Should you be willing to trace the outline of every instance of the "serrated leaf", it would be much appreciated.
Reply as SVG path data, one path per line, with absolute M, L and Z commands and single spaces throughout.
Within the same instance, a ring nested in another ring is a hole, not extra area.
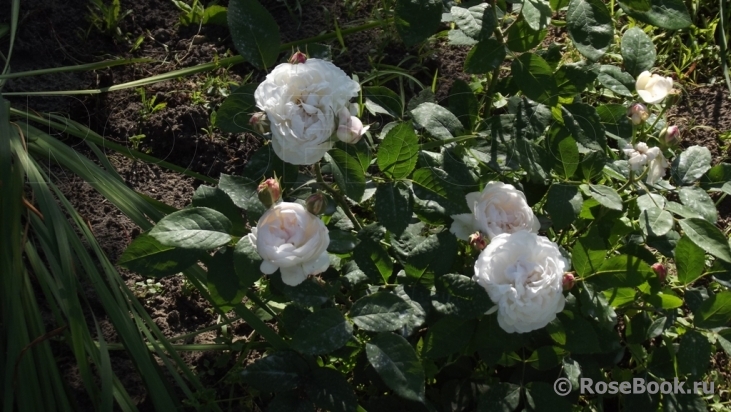
M 226 244 L 231 240 L 230 231 L 233 224 L 221 213 L 209 208 L 190 208 L 175 212 L 161 219 L 148 234 L 154 238 L 163 245 L 195 250 L 209 250 Z
M 628 255 L 621 255 L 608 258 L 604 262 L 594 274 L 586 279 L 593 284 L 596 290 L 603 290 L 618 287 L 635 287 L 641 285 L 650 278 L 654 276 L 654 272 L 647 263 L 636 257 Z
M 674 220 L 672 216 L 669 212 L 660 209 L 656 207 L 650 207 L 640 212 L 640 225 L 643 232 L 644 233 L 649 236 L 663 236 L 674 227 Z
M 602 152 L 606 146 L 606 139 L 604 127 L 601 122 L 601 120 L 594 107 L 586 104 L 578 103 L 562 105 L 562 118 L 566 127 L 576 141 L 586 148 L 594 150 L 598 152 Z
M 326 290 L 318 283 L 314 279 L 310 278 L 295 286 L 290 286 L 282 283 L 280 286 L 284 295 L 296 303 L 304 307 L 319 307 L 326 303 L 330 298 L 330 296 Z
M 679 281 L 686 285 L 691 283 L 697 279 L 702 275 L 705 268 L 705 253 L 703 249 L 698 246 L 687 236 L 682 236 L 677 243 L 674 252 L 677 271 Z
M 370 239 L 362 239 L 358 246 L 354 251 L 353 258 L 360 268 L 369 278 L 372 282 L 376 283 L 382 280 L 386 284 L 393 271 L 393 263 L 387 252 L 376 242 Z
M 731 322 L 731 292 L 726 291 L 715 294 L 703 301 L 694 314 L 694 324 L 698 327 L 708 329 L 719 327 L 726 326 Z
M 582 188 L 586 187 L 587 194 L 596 200 L 602 205 L 610 209 L 615 210 L 622 211 L 623 209 L 622 199 L 613 188 L 602 185 L 582 185 Z
M 366 343 L 366 354 L 369 361 L 386 385 L 404 398 L 419 402 L 424 401 L 425 389 L 425 375 L 423 367 L 416 353 L 409 342 L 402 337 L 391 333 L 381 333 Z
M 579 276 L 586 277 L 596 272 L 604 261 L 607 251 L 605 243 L 602 239 L 590 232 L 587 236 L 582 237 L 578 239 L 572 251 L 572 263 L 574 268 Z
M 684 219 L 679 221 L 680 226 L 688 237 L 697 245 L 710 254 L 727 262 L 731 262 L 731 249 L 727 238 L 717 227 L 705 220 L 697 218 Z
M 205 253 L 169 246 L 165 246 L 148 234 L 141 234 L 130 244 L 119 259 L 117 264 L 137 273 L 144 276 L 158 278 L 173 275 L 183 271 L 195 263 Z
M 362 199 L 366 186 L 364 172 L 359 161 L 354 158 L 342 150 L 335 148 L 325 154 L 325 159 L 330 163 L 335 180 L 338 185 L 348 197 L 357 203 Z
M 565 184 L 553 184 L 548 192 L 546 202 L 544 208 L 551 218 L 554 227 L 559 230 L 567 227 L 577 219 L 581 211 L 583 203 L 583 198 L 579 191 L 577 186 Z
M 259 218 L 266 210 L 265 206 L 258 200 L 257 191 L 258 182 L 243 177 L 221 174 L 218 187 L 228 195 L 236 206 L 243 209 L 247 212 L 247 218 L 251 221 L 256 222 Z
M 337 308 L 327 308 L 316 311 L 302 320 L 298 329 L 293 333 L 291 347 L 295 350 L 299 352 L 311 355 L 323 355 L 331 352 L 344 346 L 352 336 L 353 328 Z
M 634 76 L 638 76 L 641 72 L 652 69 L 654 66 L 656 55 L 655 48 L 649 36 L 641 29 L 634 27 L 627 30 L 622 37 L 621 46 L 621 52 L 623 59 L 624 66 L 629 73 Z
M 574 45 L 580 53 L 589 59 L 595 61 L 602 57 L 613 41 L 614 27 L 612 18 L 605 4 L 600 0 L 570 0 L 566 17 L 568 33 Z
M 233 202 L 227 194 L 220 189 L 201 184 L 196 190 L 193 196 L 192 205 L 196 207 L 207 207 L 218 211 L 224 214 L 232 223 L 232 230 L 231 234 L 237 236 L 243 236 L 246 224 L 239 208 L 235 206 Z
M 330 242 L 328 246 L 328 252 L 339 254 L 344 254 L 353 251 L 358 243 L 357 236 L 350 232 L 337 229 L 329 230 Z
M 475 332 L 476 320 L 467 320 L 451 316 L 446 316 L 430 326 L 424 341 L 423 356 L 432 359 L 438 359 L 461 351 L 469 342 Z
M 707 221 L 715 224 L 718 219 L 718 214 L 715 203 L 705 190 L 699 187 L 693 186 L 681 187 L 678 192 L 679 197 L 681 202 L 690 209 L 699 214 Z
M 538 31 L 533 30 L 524 19 L 519 18 L 515 23 L 511 24 L 506 33 L 507 39 L 505 43 L 509 50 L 516 52 L 525 52 L 530 50 L 540 44 L 547 35 L 547 30 L 543 29 Z
M 248 62 L 260 69 L 265 69 L 274 65 L 279 54 L 280 42 L 279 28 L 271 14 L 256 0 L 231 0 L 228 7 L 228 24 L 232 39 L 237 50 Z
M 482 74 L 490 72 L 501 65 L 506 56 L 505 46 L 495 39 L 491 38 L 479 42 L 472 47 L 465 58 L 464 65 L 464 72 L 472 74 Z
M 239 303 L 244 296 L 249 285 L 245 285 L 235 271 L 234 260 L 234 248 L 228 247 L 217 251 L 206 264 L 207 268 L 206 286 L 217 305 L 225 307 Z M 249 241 L 245 238 L 244 241 Z
M 461 122 L 465 130 L 472 131 L 477 124 L 479 115 L 479 103 L 474 93 L 468 84 L 464 81 L 460 79 L 456 79 L 451 86 L 449 93 L 449 109 Z
M 478 41 L 485 40 L 491 37 L 497 25 L 494 13 L 490 5 L 486 3 L 482 3 L 467 9 L 461 7 L 453 6 L 450 11 L 455 23 L 466 35 Z
M 376 192 L 375 210 L 378 221 L 392 233 L 399 235 L 406 229 L 412 216 L 413 210 L 413 200 L 411 192 L 403 183 L 397 182 L 386 182 L 378 185 Z
M 363 297 L 356 301 L 350 311 L 350 317 L 357 326 L 364 330 L 374 332 L 383 332 L 392 331 L 401 328 L 404 324 L 411 309 L 411 306 L 399 296 L 385 292 L 379 292 Z
M 435 168 L 422 168 L 415 171 L 413 175 L 413 189 L 415 197 L 415 201 L 422 211 L 428 208 L 430 213 L 436 213 L 446 217 L 454 214 L 465 213 L 469 212 L 464 195 L 460 189 L 458 184 L 451 179 L 443 170 Z
M 296 388 L 300 383 L 302 378 L 307 374 L 309 368 L 304 358 L 294 352 L 284 351 L 280 351 L 258 360 L 246 367 L 242 373 L 242 378 L 244 382 L 260 390 L 268 392 L 282 392 Z
M 711 154 L 708 148 L 700 146 L 691 146 L 674 159 L 671 166 L 671 175 L 678 184 L 683 184 L 688 185 L 694 183 L 704 175 L 711 167 Z
M 638 1 L 620 1 L 619 3 L 623 10 L 630 16 L 645 23 L 669 30 L 676 30 L 686 28 L 692 24 L 692 20 L 684 3 L 682 0 L 651 0 L 648 9 L 646 2 L 639 2 L 643 7 L 637 7 Z
M 250 241 L 248 237 L 242 237 L 237 243 L 234 249 L 234 253 L 233 260 L 235 272 L 240 279 L 242 288 L 248 288 L 262 276 L 260 269 L 262 259 L 259 255 L 254 244 Z
M 700 380 L 704 375 L 708 368 L 711 356 L 711 345 L 707 338 L 702 334 L 696 331 L 690 330 L 681 337 L 677 355 L 679 374 L 687 374 L 690 380 Z
M 547 0 L 524 0 L 521 10 L 521 14 L 531 29 L 538 31 L 543 29 L 550 25 L 552 12 L 550 5 Z
M 411 111 L 414 121 L 425 129 L 428 134 L 436 138 L 443 140 L 449 139 L 453 137 L 461 135 L 463 131 L 462 125 L 458 118 L 447 109 L 436 104 L 427 102 L 421 104 Z
M 402 179 L 408 176 L 414 168 L 416 164 L 418 151 L 418 138 L 411 123 L 399 123 L 388 132 L 379 147 L 377 161 L 379 169 L 387 176 L 393 179 Z
M 366 98 L 371 100 L 386 110 L 388 114 L 396 118 L 400 118 L 403 117 L 403 109 L 400 97 L 394 92 L 387 87 L 379 86 L 363 87 L 363 93 Z
M 447 315 L 452 315 L 463 318 L 470 319 L 476 318 L 485 313 L 493 304 L 484 288 L 468 277 L 463 275 L 455 274 L 446 274 L 436 278 L 436 292 L 432 297 L 432 304 L 437 312 Z
M 558 91 L 552 69 L 544 59 L 537 55 L 532 53 L 525 53 L 511 63 L 511 71 L 521 91 L 529 98 L 543 104 L 550 106 L 556 105 L 558 98 Z

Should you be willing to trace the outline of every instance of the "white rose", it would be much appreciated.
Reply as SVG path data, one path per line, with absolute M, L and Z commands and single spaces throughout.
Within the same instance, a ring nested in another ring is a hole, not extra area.
M 277 66 L 255 90 L 256 105 L 266 112 L 271 128 L 274 152 L 283 160 L 296 165 L 315 164 L 332 146 L 331 136 L 335 133 L 336 116 L 348 103 L 351 98 L 357 96 L 360 89 L 359 84 L 346 75 L 343 71 L 331 63 L 320 59 L 311 58 L 300 64 L 283 63 Z
M 646 164 L 655 159 L 658 155 L 662 155 L 660 149 L 656 147 L 649 148 L 646 143 L 640 142 L 633 146 L 629 144 L 624 147 L 623 151 L 628 158 L 628 162 L 631 168 L 636 172 L 640 172 Z
M 669 77 L 663 77 L 656 74 L 652 74 L 648 71 L 643 71 L 638 77 L 636 81 L 636 89 L 640 97 L 648 104 L 655 104 L 660 102 L 671 92 L 673 85 L 673 79 Z
M 264 213 L 248 237 L 263 260 L 260 267 L 261 271 L 265 274 L 272 274 L 279 268 L 284 283 L 293 287 L 304 281 L 309 274 L 321 273 L 329 267 L 329 258 L 327 250 L 330 241 L 328 230 L 321 220 L 307 211 L 304 206 L 296 203 L 283 202 L 273 206 Z
M 500 182 L 489 182 L 484 188 L 482 192 L 473 192 L 466 195 L 467 203 L 472 213 L 468 214 L 460 214 L 451 216 L 454 221 L 450 229 L 459 239 L 467 240 L 471 234 L 478 230 L 491 239 L 496 236 L 505 233 L 514 233 L 522 230 L 537 233 L 540 226 L 538 219 L 528 205 L 524 194 L 511 185 Z
M 523 333 L 545 327 L 564 308 L 563 281 L 564 273 L 569 265 L 566 259 L 561 255 L 557 245 L 546 238 L 526 231 L 496 236 L 480 254 L 475 264 L 475 273 L 473 280 L 485 288 L 491 299 L 497 306 L 497 317 L 500 327 L 510 333 L 516 332 Z
M 649 170 L 646 179 L 646 183 L 653 184 L 661 180 L 665 175 L 667 169 L 669 165 L 669 163 L 660 150 L 658 148 L 658 154 L 654 159 L 650 161 L 648 166 Z

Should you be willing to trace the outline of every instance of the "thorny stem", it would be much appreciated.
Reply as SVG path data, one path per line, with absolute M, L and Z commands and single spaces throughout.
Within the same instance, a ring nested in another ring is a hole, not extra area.
M 323 186 L 327 192 L 331 194 L 336 201 L 341 207 L 346 215 L 351 221 L 357 230 L 360 231 L 363 227 L 359 220 L 357 218 L 352 212 L 347 202 L 343 196 L 329 184 L 324 181 L 321 170 L 319 162 L 316 162 L 314 166 L 317 182 Z

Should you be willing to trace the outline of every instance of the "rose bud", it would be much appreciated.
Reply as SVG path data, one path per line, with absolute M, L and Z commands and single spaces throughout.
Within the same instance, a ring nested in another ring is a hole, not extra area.
M 469 243 L 474 249 L 478 251 L 482 251 L 487 245 L 487 243 L 483 235 L 482 235 L 479 231 L 474 233 L 469 236 Z
M 289 62 L 291 64 L 302 64 L 306 62 L 307 60 L 307 55 L 299 51 L 296 52 L 290 57 Z
M 649 118 L 649 113 L 645 105 L 638 103 L 634 103 L 628 110 L 628 115 L 634 125 L 640 125 Z
M 269 130 L 269 123 L 265 112 L 257 112 L 252 115 L 249 121 L 250 125 L 257 130 L 262 134 L 266 134 Z
M 345 143 L 350 144 L 356 144 L 361 138 L 364 133 L 368 130 L 368 126 L 364 127 L 360 119 L 354 116 L 350 116 L 344 124 L 340 124 L 337 131 L 337 136 L 339 140 Z
M 257 191 L 259 200 L 268 208 L 270 207 L 279 201 L 281 197 L 281 187 L 278 179 L 274 178 L 268 178 L 261 182 L 258 187 Z
M 318 215 L 324 212 L 327 206 L 327 198 L 322 192 L 318 192 L 309 196 L 306 201 L 306 207 L 308 211 L 314 215 Z
M 565 273 L 563 277 L 562 286 L 563 286 L 563 290 L 571 290 L 573 287 L 575 283 L 575 277 L 573 273 Z
M 667 145 L 673 146 L 679 143 L 679 138 L 680 132 L 678 126 L 673 125 L 664 129 L 660 134 L 660 139 Z
M 664 265 L 658 262 L 659 263 L 656 263 L 651 266 L 653 270 L 656 274 L 661 282 L 664 282 L 666 278 L 667 272 L 666 274 L 666 269 Z

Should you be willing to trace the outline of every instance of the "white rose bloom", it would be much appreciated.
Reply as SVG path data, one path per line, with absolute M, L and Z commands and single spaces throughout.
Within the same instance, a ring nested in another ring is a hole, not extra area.
M 653 184 L 659 181 L 664 177 L 669 164 L 669 163 L 660 150 L 658 148 L 658 153 L 656 157 L 651 161 L 650 161 L 648 166 L 649 168 L 648 173 L 646 179 L 646 183 Z
M 638 172 L 642 171 L 644 166 L 655 159 L 658 155 L 662 156 L 660 149 L 656 147 L 649 148 L 646 143 L 640 142 L 633 147 L 629 144 L 624 147 L 623 151 L 628 158 L 628 162 L 633 171 Z
M 333 145 L 331 139 L 336 129 L 336 118 L 341 109 L 347 106 L 350 99 L 358 95 L 361 86 L 332 63 L 319 59 L 311 58 L 300 64 L 283 63 L 277 66 L 256 89 L 255 96 L 257 106 L 264 110 L 271 125 L 273 150 L 283 161 L 298 165 L 316 164 Z
M 501 234 L 492 239 L 491 243 L 481 252 L 475 264 L 475 273 L 473 280 L 485 288 L 491 299 L 497 306 L 497 317 L 500 327 L 510 333 L 516 332 L 523 333 L 543 328 L 563 310 L 565 303 L 562 284 L 565 270 L 569 267 L 569 263 L 561 254 L 557 245 L 546 238 L 526 231 L 509 234 Z
M 473 213 L 452 215 L 453 223 L 450 229 L 458 238 L 466 240 L 476 231 L 480 231 L 491 239 L 498 235 L 505 233 L 514 233 L 522 230 L 537 233 L 540 226 L 538 219 L 528 205 L 524 194 L 511 185 L 500 182 L 489 182 L 484 188 L 482 192 L 473 192 L 466 195 L 467 204 Z
M 655 104 L 660 102 L 671 92 L 673 85 L 673 79 L 669 77 L 664 77 L 656 74 L 652 74 L 648 71 L 643 71 L 638 77 L 636 81 L 636 89 L 640 97 L 648 104 Z
M 257 225 L 247 237 L 256 248 L 263 261 L 259 269 L 265 274 L 272 274 L 279 268 L 284 283 L 294 287 L 304 281 L 309 274 L 321 273 L 329 267 L 329 258 L 327 250 L 330 241 L 328 229 L 321 220 L 307 211 L 305 207 L 297 203 L 283 202 L 273 206 L 265 212 L 259 220 Z

